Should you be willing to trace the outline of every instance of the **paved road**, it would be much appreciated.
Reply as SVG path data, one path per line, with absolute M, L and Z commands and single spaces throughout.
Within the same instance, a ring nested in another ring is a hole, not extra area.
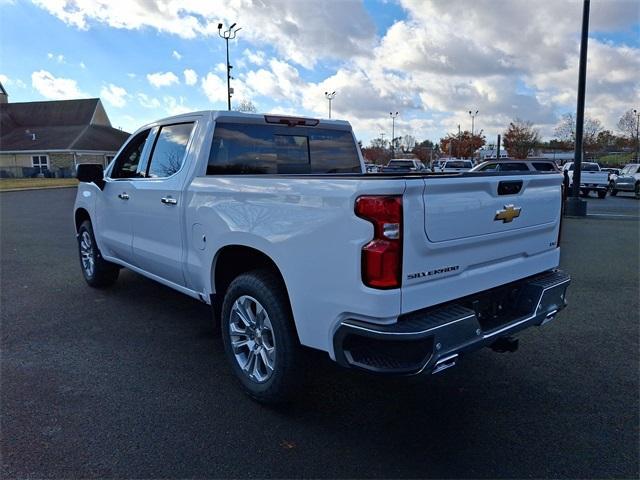
M 565 221 L 562 265 L 574 275 L 569 307 L 554 323 L 522 334 L 519 352 L 499 355 L 488 350 L 474 353 L 444 375 L 408 379 L 380 379 L 338 369 L 317 354 L 309 363 L 310 383 L 303 396 L 287 408 L 268 409 L 255 404 L 239 392 L 225 363 L 220 341 L 212 335 L 207 307 L 125 270 L 115 288 L 103 292 L 90 289 L 83 283 L 76 256 L 70 214 L 74 191 L 70 189 L 0 194 L 2 222 L 1 236 L 2 322 L 1 335 L 1 454 L 3 478 L 70 478 L 304 477 L 638 477 L 639 416 L 638 273 L 639 222 L 598 218 Z

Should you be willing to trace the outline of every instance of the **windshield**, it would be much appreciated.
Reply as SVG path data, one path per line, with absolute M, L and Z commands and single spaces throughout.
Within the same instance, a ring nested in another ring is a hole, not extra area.
M 444 168 L 471 168 L 472 166 L 471 162 L 469 161 L 449 161 L 445 163 Z
M 414 163 L 412 161 L 404 160 L 392 160 L 389 162 L 389 166 L 407 167 L 410 168 L 414 167 Z
M 587 163 L 582 163 L 582 171 L 601 171 L 598 165 L 599 164 L 586 162 Z M 572 163 L 569 168 L 570 171 L 574 171 L 575 164 L 573 163 Z

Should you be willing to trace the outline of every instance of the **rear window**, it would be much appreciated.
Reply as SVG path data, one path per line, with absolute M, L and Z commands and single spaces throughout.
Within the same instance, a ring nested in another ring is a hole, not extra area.
M 293 127 L 274 125 L 256 125 L 225 123 L 216 124 L 206 175 L 265 174 L 307 174 L 360 173 L 361 169 L 355 143 L 351 131 L 304 127 Z
M 552 163 L 546 162 L 533 162 L 532 164 L 535 170 L 538 171 L 555 171 L 556 169 Z
M 600 170 L 598 164 L 594 163 L 583 163 L 582 166 L 582 171 L 598 171 Z

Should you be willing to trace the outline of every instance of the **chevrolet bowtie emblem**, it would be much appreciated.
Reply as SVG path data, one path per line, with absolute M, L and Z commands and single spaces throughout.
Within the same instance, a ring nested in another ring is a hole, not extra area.
M 521 207 L 516 207 L 511 204 L 504 206 L 504 209 L 496 211 L 496 214 L 494 218 L 495 221 L 501 220 L 505 223 L 509 223 L 515 218 L 520 216 L 521 211 Z

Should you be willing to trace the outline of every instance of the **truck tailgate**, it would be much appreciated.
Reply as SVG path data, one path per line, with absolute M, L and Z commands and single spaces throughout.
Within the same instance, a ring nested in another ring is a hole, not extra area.
M 421 186 L 416 182 L 408 182 L 404 198 L 405 225 L 404 234 L 402 301 L 402 312 L 413 311 L 501 285 L 556 267 L 559 259 L 558 238 L 561 209 L 561 192 L 562 176 L 558 174 L 534 174 L 500 175 L 491 174 L 424 178 Z

